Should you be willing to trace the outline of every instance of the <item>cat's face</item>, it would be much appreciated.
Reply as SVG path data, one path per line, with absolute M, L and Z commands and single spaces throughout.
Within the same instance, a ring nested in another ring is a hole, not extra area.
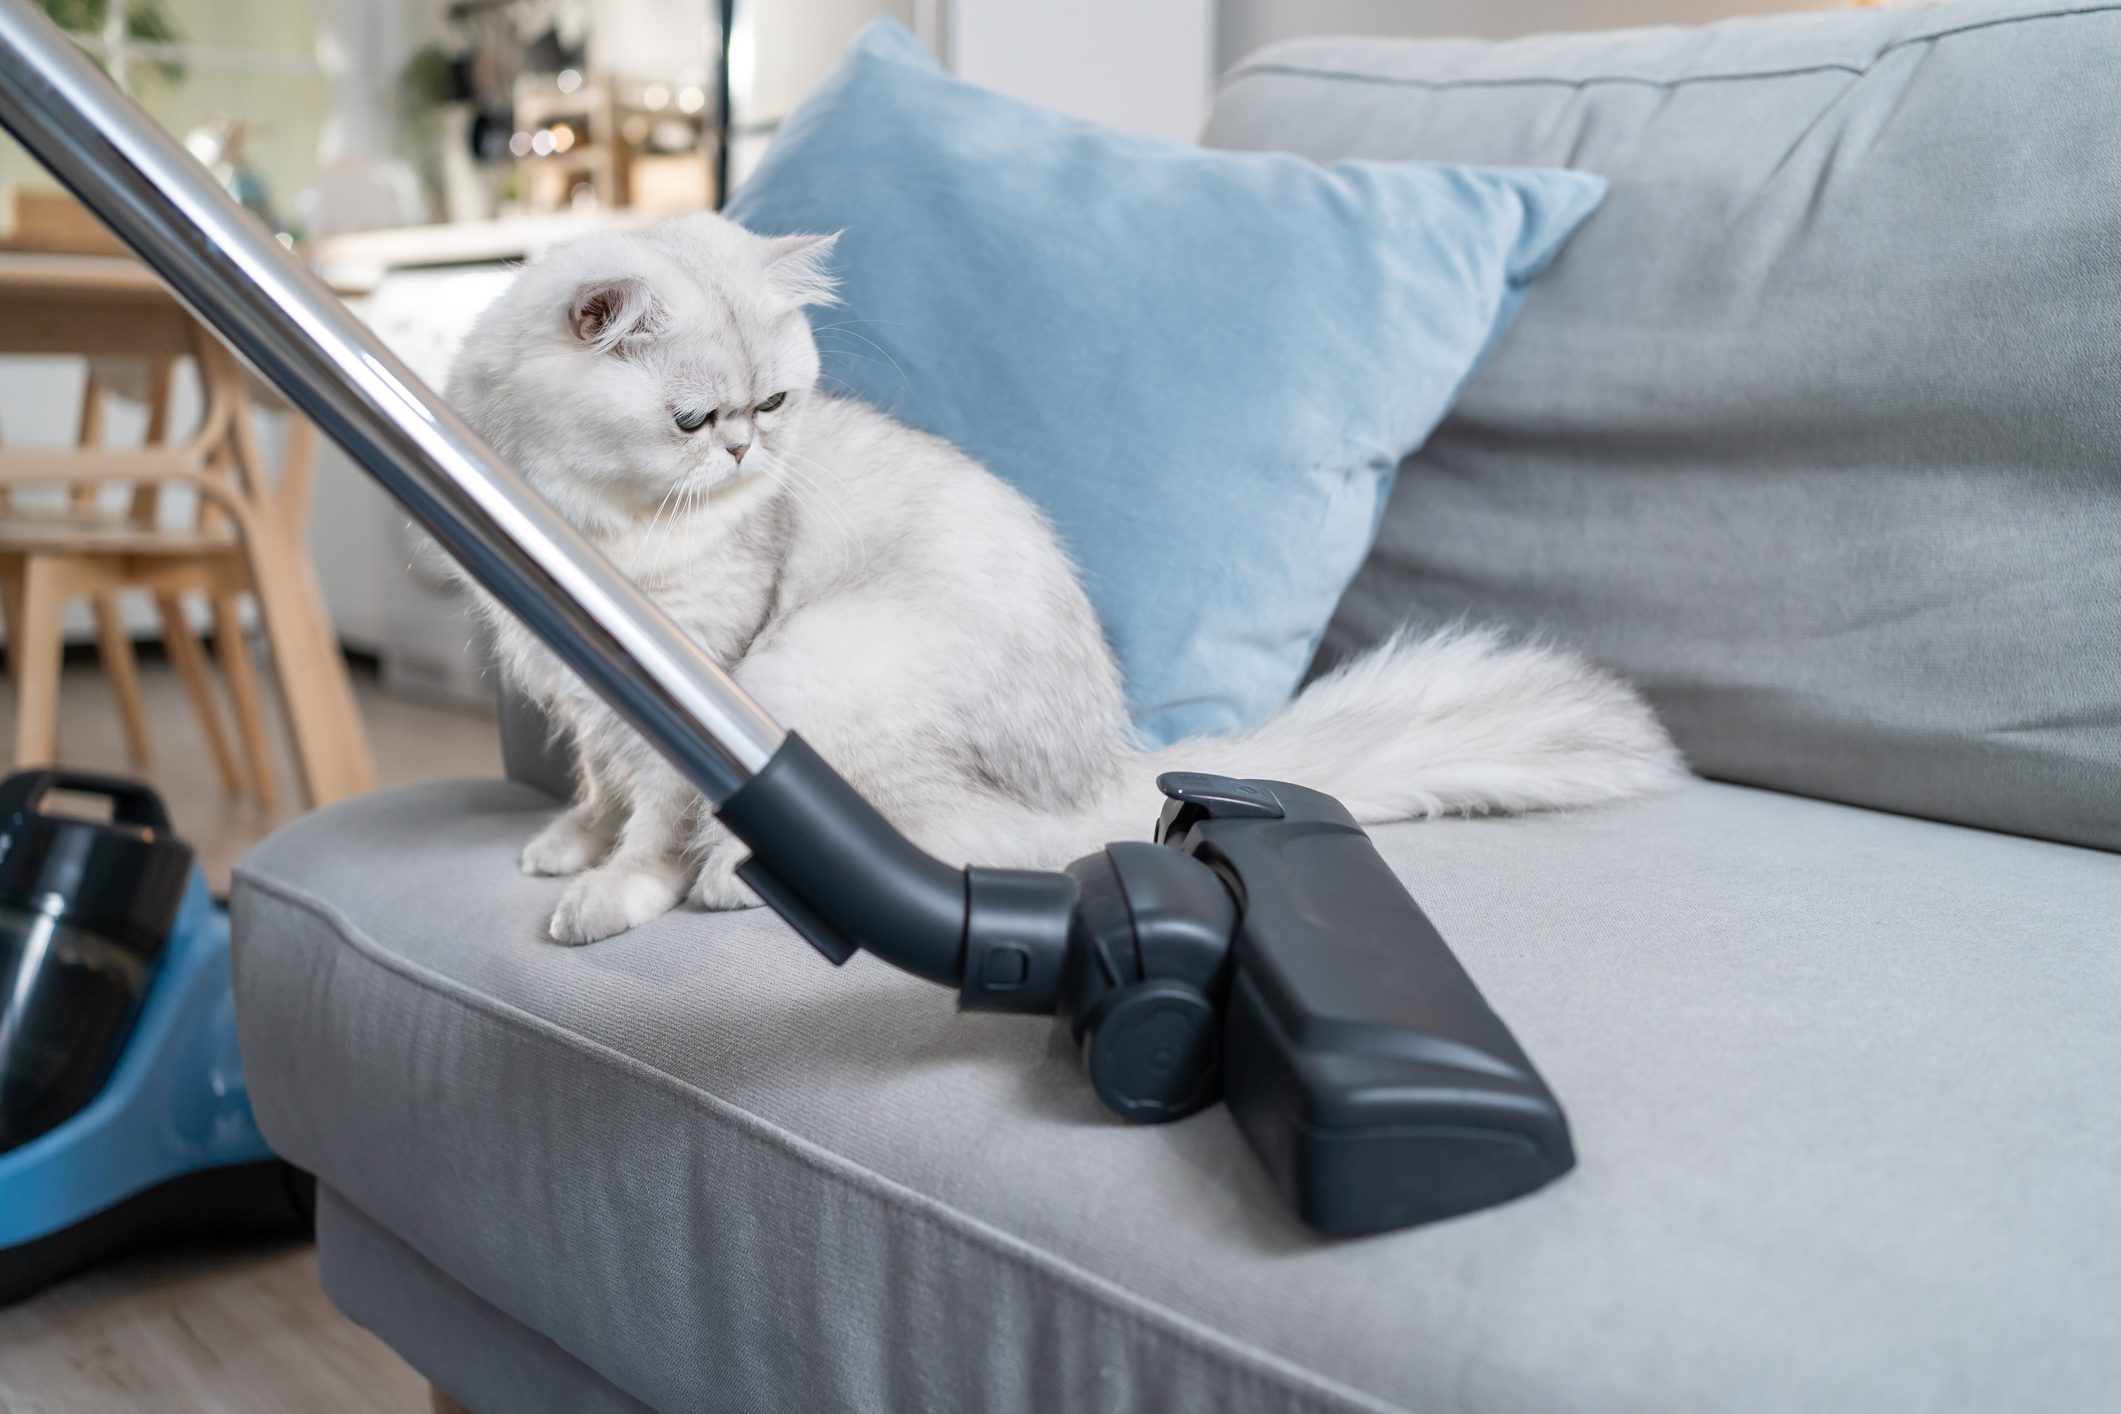
M 710 504 L 718 494 L 763 478 L 802 477 L 796 434 L 818 378 L 818 357 L 803 306 L 830 301 L 831 285 L 822 265 L 834 237 L 758 237 L 714 216 L 694 216 L 632 236 L 599 238 L 556 253 L 527 271 L 467 341 L 456 378 L 458 400 L 474 424 L 574 523 L 618 526 Z

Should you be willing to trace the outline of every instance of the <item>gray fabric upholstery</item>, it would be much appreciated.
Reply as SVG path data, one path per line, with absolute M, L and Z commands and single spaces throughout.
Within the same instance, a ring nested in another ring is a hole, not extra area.
M 541 1336 L 479 1299 L 325 1186 L 318 1187 L 316 1219 L 322 1283 L 335 1305 L 380 1336 L 431 1382 L 481 1414 L 644 1414 L 647 1409 Z
M 2110 1100 L 2121 1065 L 2121 857 L 1708 783 L 1641 805 L 1573 815 L 1383 827 L 1378 840 L 1571 1109 L 1581 1167 L 1535 1198 L 1410 1234 L 1326 1244 L 1295 1229 L 1221 1109 L 1157 1130 L 1103 1120 L 1065 1042 L 1038 1020 L 955 1015 L 951 997 L 862 957 L 835 972 L 768 914 L 675 915 L 606 944 L 564 950 L 539 932 L 559 886 L 517 876 L 511 856 L 552 805 L 521 785 L 458 782 L 343 802 L 280 831 L 243 861 L 235 890 L 238 1014 L 252 1097 L 268 1138 L 419 1261 L 631 1398 L 661 1409 L 854 1410 L 1616 1410 L 2086 1411 L 2120 1390 L 2121 1112 Z M 322 1233 L 335 1292 L 390 1330 L 334 1254 L 337 1217 Z M 406 1335 L 408 1353 L 438 1374 L 449 1356 Z
M 2083 844 L 2121 846 L 2121 305 L 2121 5 L 1970 1 L 1507 42 L 1306 40 L 1269 48 L 1225 79 L 1206 137 L 1213 144 L 1343 157 L 1573 165 L 1611 178 L 1610 198 L 1539 281 L 1517 323 L 1424 451 L 1404 466 L 1373 557 L 1345 599 L 1327 644 L 1338 655 L 1408 619 L 1490 618 L 1553 629 L 1644 681 L 1700 770 L 1727 779 Z
M 574 794 L 574 760 L 571 745 L 557 734 L 548 716 L 525 696 L 504 684 L 498 694 L 498 721 L 504 769 L 508 778 L 534 787 L 555 798 L 568 799 Z

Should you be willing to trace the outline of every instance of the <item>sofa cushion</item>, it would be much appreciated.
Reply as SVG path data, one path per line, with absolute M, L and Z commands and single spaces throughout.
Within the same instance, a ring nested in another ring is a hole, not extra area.
M 1539 1195 L 1452 1222 L 1372 1240 L 1321 1242 L 1295 1225 L 1221 1108 L 1157 1129 L 1104 1119 L 1064 1037 L 1038 1019 L 957 1015 L 951 996 L 863 956 L 834 971 L 768 913 L 680 914 L 581 950 L 550 945 L 541 928 L 561 885 L 517 876 L 512 854 L 553 807 L 520 785 L 458 782 L 375 794 L 305 817 L 253 851 L 235 884 L 238 1012 L 251 1093 L 268 1138 L 422 1262 L 632 1398 L 662 1409 L 1359 1410 L 2086 1410 L 2121 1386 L 2111 1315 L 2121 1297 L 2121 1112 L 2110 1101 L 2121 1062 L 2121 857 L 1709 783 L 1603 813 L 1381 827 L 1375 837 L 1570 1109 L 1581 1166 Z
M 1571 165 L 1609 178 L 1609 200 L 1536 285 L 1519 320 L 1421 453 L 1402 468 L 1377 547 L 1327 637 L 1333 654 L 1378 637 L 1403 619 L 1502 618 L 1581 641 L 1646 684 L 1697 768 L 1723 778 L 2074 842 L 2121 845 L 2121 199 L 2121 5 L 2030 0 L 1969 0 L 1498 43 L 1308 39 L 1263 51 L 1224 80 L 1206 140 L 1312 156 Z
M 1394 467 L 1429 434 L 1534 277 L 1598 203 L 1604 183 L 1586 173 L 1358 163 L 1325 168 L 1284 157 L 1220 152 L 1100 128 L 950 78 L 906 29 L 889 19 L 873 22 L 790 118 L 725 213 L 760 234 L 843 231 L 830 261 L 842 307 L 815 321 L 824 382 L 959 446 L 1041 508 L 1073 558 L 1123 673 L 1133 722 L 1151 745 L 1251 726 L 1284 704 L 1301 678 L 1333 608 L 1368 551 Z

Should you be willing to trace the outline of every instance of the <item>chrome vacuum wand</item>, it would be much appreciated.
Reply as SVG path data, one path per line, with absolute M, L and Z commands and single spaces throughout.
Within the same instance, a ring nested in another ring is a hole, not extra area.
M 387 489 L 443 546 L 717 803 L 757 773 L 781 745 L 783 732 L 650 601 L 547 505 L 362 325 L 336 296 L 27 0 L 0 0 L 0 122 L 160 277 L 185 304 Z
M 1066 1015 L 1099 1095 L 1116 1114 L 1143 1122 L 1179 1118 L 1227 1094 L 1233 1115 L 1304 1221 L 1327 1232 L 1368 1232 L 1448 1216 L 1531 1192 L 1574 1163 L 1565 1118 L 1536 1071 L 1351 817 L 1331 797 L 1283 783 L 1172 774 L 1157 841 L 1115 844 L 1057 873 L 949 867 L 913 845 L 797 737 L 784 731 L 672 621 L 542 500 L 360 323 L 332 293 L 26 0 L 0 0 L 0 122 L 214 329 L 390 492 L 431 535 L 698 788 L 752 855 L 739 875 L 833 963 L 864 947 L 900 968 L 958 990 L 965 1008 Z

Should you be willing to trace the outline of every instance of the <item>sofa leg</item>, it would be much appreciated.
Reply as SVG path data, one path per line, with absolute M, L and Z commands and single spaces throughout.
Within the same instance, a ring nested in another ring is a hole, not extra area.
M 440 1388 L 430 1382 L 431 1414 L 469 1414 L 468 1409 Z

